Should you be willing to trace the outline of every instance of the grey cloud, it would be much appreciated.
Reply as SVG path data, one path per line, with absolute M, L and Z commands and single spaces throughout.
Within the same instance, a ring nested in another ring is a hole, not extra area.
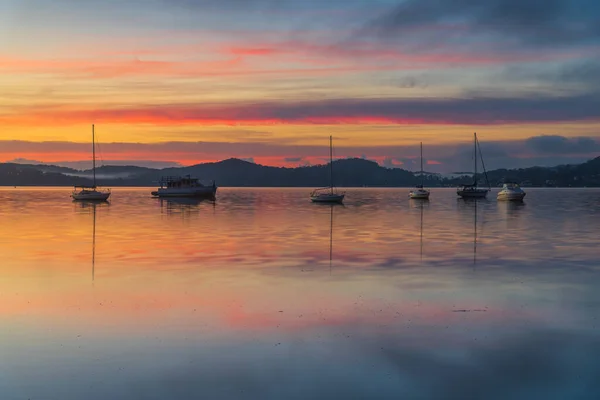
M 600 92 L 600 58 L 596 57 L 558 64 L 551 63 L 543 65 L 530 66 L 518 65 L 506 67 L 500 74 L 502 80 L 509 80 L 512 82 L 530 84 L 541 84 L 547 87 L 551 87 L 556 92 L 567 92 L 596 93 Z
M 596 89 L 600 90 L 600 58 L 589 60 L 565 67 L 555 78 L 556 83 L 564 82 L 573 83 L 581 83 L 587 85 L 593 85 Z
M 543 135 L 541 136 L 533 137 L 526 140 L 525 144 L 538 153 L 545 154 L 571 154 L 595 152 L 600 151 L 600 141 L 595 138 L 585 137 L 571 138 L 555 135 Z
M 399 35 L 417 27 L 431 27 L 437 25 L 445 25 L 449 27 L 457 27 L 457 32 L 463 41 L 474 43 L 484 37 L 492 36 L 499 45 L 502 41 L 510 45 L 520 44 L 541 45 L 584 45 L 600 42 L 600 26 L 596 23 L 600 15 L 600 7 L 597 2 L 590 0 L 489 0 L 485 1 L 477 0 L 407 0 L 399 3 L 384 15 L 368 24 L 366 30 L 384 37 L 391 34 Z M 438 36 L 438 43 L 448 42 L 452 37 Z M 418 33 L 405 40 L 418 40 Z
M 221 120 L 228 120 L 243 124 L 248 121 L 254 123 L 277 120 L 283 123 L 333 123 L 350 118 L 358 120 L 376 118 L 402 121 L 411 120 L 427 121 L 431 123 L 483 125 L 500 124 L 515 122 L 550 122 L 600 119 L 600 91 L 590 93 L 560 96 L 555 95 L 517 96 L 496 97 L 476 95 L 451 98 L 369 98 L 329 99 L 309 101 L 281 102 L 266 102 L 200 105 L 196 104 L 175 104 L 171 105 L 130 107 L 125 109 L 104 111 L 81 111 L 81 118 L 118 122 L 142 115 L 146 118 L 159 117 L 164 121 L 175 121 L 179 123 Z M 78 117 L 78 111 L 72 111 L 67 115 L 73 118 Z M 0 123 L 4 120 L 10 122 L 10 117 L 0 117 Z M 25 109 L 21 112 L 28 113 L 41 112 Z M 44 111 L 55 116 L 60 112 Z
M 382 161 L 382 166 L 389 168 L 400 168 L 411 171 L 417 171 L 420 167 L 420 160 L 415 158 L 397 157 L 387 157 Z M 426 171 L 426 159 L 424 159 L 424 168 Z
M 106 161 L 99 161 L 97 165 L 126 166 L 134 166 L 158 169 L 176 167 L 182 167 L 181 163 L 173 161 L 138 160 L 115 160 L 111 159 Z M 8 163 L 38 165 L 51 165 L 71 168 L 79 170 L 87 170 L 92 168 L 92 160 L 65 161 L 45 162 L 21 158 L 17 158 L 15 159 L 5 161 Z

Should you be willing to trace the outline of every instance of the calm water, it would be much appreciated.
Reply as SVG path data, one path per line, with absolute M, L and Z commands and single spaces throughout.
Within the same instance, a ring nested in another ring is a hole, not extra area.
M 150 199 L 147 189 L 114 189 L 111 205 L 90 205 L 71 203 L 68 189 L 0 189 L 0 399 L 360 399 L 600 399 L 600 190 L 529 189 L 524 205 L 496 203 L 494 193 L 488 201 L 468 202 L 456 199 L 454 190 L 435 189 L 428 204 L 407 200 L 407 189 L 380 190 L 372 189 L 350 190 L 345 207 L 310 204 L 307 189 L 220 189 L 217 202 L 181 203 Z

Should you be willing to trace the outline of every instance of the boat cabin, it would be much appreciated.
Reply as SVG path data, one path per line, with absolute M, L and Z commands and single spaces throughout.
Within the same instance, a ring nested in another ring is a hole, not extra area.
M 169 176 L 169 177 L 162 177 L 159 183 L 161 188 L 179 188 L 198 187 L 202 187 L 206 185 L 201 184 L 197 178 L 193 178 L 189 175 L 186 176 L 182 177 Z M 216 186 L 214 180 L 212 186 Z

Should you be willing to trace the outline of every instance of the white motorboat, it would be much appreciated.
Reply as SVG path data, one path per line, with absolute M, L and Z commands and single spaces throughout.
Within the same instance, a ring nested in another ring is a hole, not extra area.
M 193 178 L 189 175 L 182 177 L 163 177 L 159 182 L 160 186 L 156 191 L 152 192 L 152 196 L 163 198 L 169 197 L 180 198 L 185 197 L 208 198 L 212 198 L 216 197 L 217 187 L 214 180 L 211 185 L 203 185 L 197 178 Z
M 345 196 L 345 192 L 338 192 L 333 183 L 333 161 L 332 156 L 333 152 L 332 147 L 332 136 L 330 136 L 330 186 L 325 188 L 321 188 L 313 190 L 310 194 L 311 201 L 317 203 L 343 203 Z
M 96 166 L 95 143 L 95 132 L 94 125 L 92 125 L 93 165 L 93 184 L 90 186 L 80 185 L 82 186 L 75 186 L 71 196 L 73 200 L 80 201 L 106 201 L 110 198 L 111 193 L 110 189 L 100 189 L 96 184 Z
M 483 162 L 483 158 L 481 154 L 481 150 L 478 142 L 476 133 L 474 133 L 474 167 L 473 184 L 464 184 L 460 186 L 457 190 L 457 195 L 463 198 L 473 199 L 482 198 L 486 198 L 488 193 L 490 189 L 489 181 L 487 177 L 487 173 L 485 170 L 485 166 Z M 481 159 L 484 172 L 488 186 L 487 188 L 478 186 L 477 177 L 477 164 L 478 152 Z
M 421 179 L 421 184 L 417 185 L 416 189 L 410 191 L 408 196 L 412 199 L 418 199 L 425 200 L 429 199 L 430 194 L 429 190 L 424 189 L 424 184 L 423 186 L 424 181 L 423 164 L 423 147 L 421 141 L 420 150 L 420 163 L 421 169 L 420 173 Z
M 429 199 L 430 193 L 428 190 L 425 189 L 424 190 L 420 184 L 416 189 L 410 191 L 409 196 L 412 199 L 420 199 L 424 200 Z
M 502 201 L 522 201 L 526 195 L 526 194 L 517 183 L 512 182 L 508 182 L 503 185 L 502 189 L 497 196 L 497 200 Z

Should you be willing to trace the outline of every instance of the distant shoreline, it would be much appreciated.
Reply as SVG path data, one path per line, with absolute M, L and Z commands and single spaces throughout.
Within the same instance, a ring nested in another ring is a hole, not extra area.
M 222 186 L 216 185 L 221 189 L 310 189 L 314 189 L 314 186 Z M 414 186 L 335 186 L 339 189 L 349 190 L 360 189 L 376 189 L 380 190 L 384 189 L 388 190 L 401 189 L 409 190 L 414 188 Z M 74 189 L 72 185 L 23 185 L 19 186 L 9 185 L 0 185 L 0 189 L 38 188 L 57 189 L 61 188 L 69 190 Z M 600 186 L 523 186 L 524 189 L 600 189 Z M 103 188 L 128 189 L 156 189 L 156 186 L 117 185 L 99 185 L 97 186 Z M 458 186 L 427 186 L 428 189 L 437 190 L 452 190 Z M 500 186 L 492 186 L 492 190 L 496 189 L 501 190 Z
M 358 158 L 337 160 L 333 162 L 333 182 L 328 165 L 321 165 L 292 168 L 284 168 L 264 166 L 237 159 L 230 159 L 215 163 L 199 164 L 195 166 L 157 170 L 140 167 L 129 167 L 107 166 L 98 168 L 96 176 L 100 185 L 107 187 L 156 187 L 162 176 L 192 176 L 204 183 L 212 184 L 213 179 L 219 187 L 287 187 L 309 188 L 326 187 L 332 184 L 337 187 L 356 188 L 366 187 L 375 188 L 411 188 L 420 184 L 429 188 L 452 188 L 473 182 L 474 176 L 447 177 L 435 174 L 420 174 L 398 168 L 389 168 L 383 167 L 375 162 Z M 579 165 L 567 165 L 548 168 L 538 167 L 522 169 L 507 169 L 493 170 L 477 174 L 476 180 L 482 186 L 501 187 L 502 183 L 509 181 L 518 183 L 523 187 L 600 187 L 600 157 Z M 91 175 L 67 168 L 41 165 L 0 164 L 0 185 L 7 187 L 33 187 L 37 186 L 62 187 L 92 184 Z

